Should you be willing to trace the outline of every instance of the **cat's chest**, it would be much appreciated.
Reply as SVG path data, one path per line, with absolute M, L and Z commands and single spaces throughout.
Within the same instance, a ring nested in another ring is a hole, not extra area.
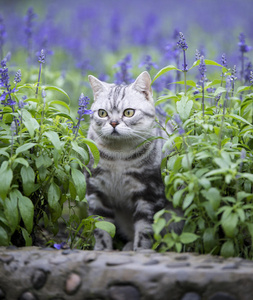
M 98 175 L 94 177 L 95 182 L 96 180 L 96 185 L 100 187 L 106 195 L 108 199 L 111 203 L 111 205 L 116 206 L 120 206 L 120 207 L 124 206 L 133 195 L 135 193 L 137 193 L 145 189 L 145 185 L 139 181 L 138 181 L 131 175 L 135 172 L 139 171 L 134 164 L 127 163 L 120 161 L 116 161 L 108 163 L 101 160 L 99 166 L 102 171 Z

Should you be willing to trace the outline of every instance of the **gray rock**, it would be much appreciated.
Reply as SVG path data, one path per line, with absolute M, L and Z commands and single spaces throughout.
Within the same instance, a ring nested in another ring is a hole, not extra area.
M 110 299 L 113 300 L 139 300 L 140 298 L 140 294 L 137 288 L 131 285 L 125 285 L 119 286 L 121 285 L 110 286 L 109 291 Z

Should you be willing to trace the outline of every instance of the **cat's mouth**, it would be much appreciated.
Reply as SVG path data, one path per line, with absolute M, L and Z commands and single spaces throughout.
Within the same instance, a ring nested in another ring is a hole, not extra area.
M 112 135 L 116 136 L 120 135 L 118 131 L 116 131 L 116 128 L 114 128 L 111 134 Z

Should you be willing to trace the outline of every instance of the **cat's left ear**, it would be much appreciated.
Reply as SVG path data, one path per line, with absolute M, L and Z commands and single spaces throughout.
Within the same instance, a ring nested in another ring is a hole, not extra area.
M 98 95 L 102 92 L 106 90 L 106 84 L 95 77 L 91 75 L 88 76 L 88 77 L 91 87 L 93 91 L 94 97 L 94 101 L 96 100 Z
M 143 93 L 147 99 L 147 100 L 151 100 L 149 99 L 153 97 L 152 96 L 151 79 L 149 74 L 146 70 L 139 75 L 133 84 L 133 88 L 139 92 Z

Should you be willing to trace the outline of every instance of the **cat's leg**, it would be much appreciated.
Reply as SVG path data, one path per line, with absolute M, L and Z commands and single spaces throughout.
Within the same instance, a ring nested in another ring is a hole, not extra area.
M 95 194 L 90 194 L 87 198 L 89 205 L 89 215 L 98 215 L 103 217 L 105 221 L 109 222 L 114 223 L 114 215 L 113 210 L 105 206 L 99 197 Z M 100 251 L 103 250 L 112 250 L 113 248 L 113 243 L 110 234 L 103 230 L 98 228 L 94 229 L 95 243 L 94 250 Z
M 152 246 L 152 238 L 153 232 L 152 228 L 154 209 L 152 204 L 142 199 L 138 199 L 140 200 L 136 201 L 136 206 L 134 214 L 134 237 L 133 250 L 136 251 L 143 249 L 150 249 Z

